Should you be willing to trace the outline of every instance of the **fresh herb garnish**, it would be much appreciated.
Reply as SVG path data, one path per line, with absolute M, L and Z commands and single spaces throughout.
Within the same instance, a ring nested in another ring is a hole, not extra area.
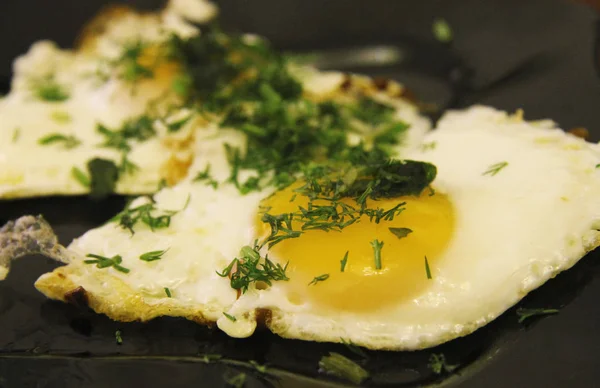
M 208 164 L 205 169 L 204 171 L 199 172 L 197 176 L 192 180 L 195 182 L 199 182 L 204 181 L 208 185 L 212 186 L 213 188 L 217 188 L 219 183 L 214 179 L 211 177 L 210 172 L 211 165 L 209 164 Z
M 136 141 L 143 142 L 157 135 L 154 127 L 153 120 L 149 115 L 141 115 L 139 117 L 125 121 L 121 127 L 116 130 L 112 130 L 101 124 L 97 124 L 96 131 L 105 137 L 105 141 L 100 146 L 119 150 L 127 152 L 131 150 L 131 141 Z
M 434 20 L 432 27 L 432 31 L 435 38 L 439 41 L 445 43 L 451 42 L 453 39 L 453 34 L 451 29 L 448 23 L 444 18 L 438 18 Z
M 324 274 L 317 276 L 307 285 L 315 285 L 319 282 L 327 280 L 329 278 L 329 274 Z
M 407 195 L 419 195 L 426 186 L 432 181 L 436 174 L 436 167 L 427 163 L 412 161 L 393 161 L 382 164 L 359 167 L 347 166 L 341 169 L 325 165 L 317 165 L 304 170 L 304 185 L 294 190 L 298 194 L 309 198 L 308 207 L 299 207 L 296 212 L 273 215 L 269 213 L 269 209 L 263 213 L 262 221 L 268 224 L 271 230 L 270 235 L 261 243 L 260 248 L 267 244 L 269 248 L 286 239 L 300 237 L 304 232 L 310 230 L 339 231 L 359 221 L 361 215 L 367 215 L 372 222 L 390 221 L 404 210 L 405 202 L 400 203 L 390 209 L 374 208 L 368 207 L 368 199 L 392 198 Z M 356 205 L 341 202 L 341 198 L 355 198 Z M 301 225 L 300 229 L 293 230 L 292 222 Z M 312 203 L 319 199 L 319 204 Z
M 349 381 L 355 384 L 360 384 L 369 377 L 369 373 L 363 368 L 360 365 L 338 353 L 330 352 L 328 356 L 323 356 L 319 362 L 320 371 Z
M 342 260 L 340 261 L 341 267 L 341 272 L 344 272 L 345 268 L 346 267 L 349 253 L 349 251 L 347 251 L 344 256 Z
M 432 279 L 432 277 L 428 261 L 427 256 L 424 257 L 425 268 L 427 279 Z
M 266 365 L 262 365 L 257 362 L 254 360 L 250 360 L 249 363 L 253 366 L 256 371 L 263 374 L 267 373 L 267 367 Z
M 12 139 L 12 143 L 16 143 L 19 139 L 20 137 L 21 131 L 20 127 L 16 127 L 13 131 Z
M 77 167 L 73 166 L 71 170 L 71 175 L 83 186 L 87 188 L 89 188 L 91 184 L 89 177 L 82 170 Z
M 400 239 L 407 237 L 409 234 L 413 232 L 411 229 L 407 228 L 403 228 L 390 227 L 389 229 L 394 235 Z
M 66 124 L 70 122 L 71 118 L 70 114 L 64 111 L 55 111 L 50 115 L 51 119 L 60 124 Z
M 436 147 L 437 146 L 437 142 L 435 141 L 430 141 L 432 142 L 425 143 L 421 146 L 421 150 L 423 151 L 434 150 Z
M 595 168 L 599 168 L 600 166 L 600 164 L 596 164 Z M 14 137 L 13 138 L 14 140 Z
M 141 255 L 140 255 L 139 259 L 145 261 L 149 262 L 151 261 L 160 260 L 164 254 L 169 250 L 167 249 L 165 250 L 159 250 L 147 252 Z
M 60 143 L 67 149 L 71 149 L 81 144 L 81 141 L 76 138 L 75 136 L 71 135 L 65 135 L 57 133 L 53 133 L 39 139 L 37 144 L 44 145 L 49 145 L 53 144 Z
M 122 262 L 122 258 L 120 255 L 116 255 L 111 258 L 93 254 L 87 254 L 86 257 L 94 258 L 91 260 L 84 260 L 84 264 L 96 264 L 96 268 L 105 268 L 112 267 L 116 270 L 123 273 L 129 273 L 130 270 L 120 265 Z
M 221 360 L 223 358 L 222 355 L 216 354 L 203 354 L 201 358 L 199 359 L 203 362 L 207 364 Z
M 504 161 L 492 165 L 487 168 L 489 169 L 485 171 L 482 175 L 487 175 L 494 176 L 500 171 L 508 165 L 508 162 Z
M 518 308 L 516 312 L 518 317 L 518 323 L 522 323 L 526 320 L 532 317 L 546 315 L 559 313 L 559 309 L 533 308 Z
M 172 296 L 172 294 L 169 288 L 165 287 L 164 290 L 164 291 L 168 298 L 171 298 Z
M 154 74 L 152 68 L 141 64 L 141 56 L 147 48 L 145 44 L 140 41 L 137 41 L 125 46 L 121 57 L 115 61 L 114 65 L 121 68 L 120 77 L 124 80 L 130 82 L 136 82 L 142 79 L 152 78 Z
M 90 195 L 92 198 L 99 199 L 103 198 L 114 192 L 119 175 L 119 170 L 113 161 L 99 158 L 94 158 L 87 163 L 90 179 Z
M 233 322 L 236 322 L 237 320 L 237 318 L 236 317 L 229 314 L 225 312 L 223 312 L 223 315 L 228 319 Z
M 61 102 L 67 100 L 69 97 L 69 93 L 64 87 L 57 83 L 53 75 L 49 75 L 32 83 L 32 89 L 33 93 L 38 99 L 49 102 Z
M 289 280 L 285 272 L 287 268 L 287 264 L 283 267 L 279 264 L 274 263 L 269 259 L 267 254 L 264 258 L 259 254 L 259 249 L 255 242 L 254 247 L 248 246 L 244 246 L 240 252 L 240 258 L 235 258 L 221 273 L 217 272 L 218 276 L 225 277 L 230 276 L 230 284 L 233 289 L 241 290 L 243 294 L 248 290 L 249 286 L 257 282 L 263 282 L 270 286 L 272 285 L 272 281 L 285 281 Z
M 121 161 L 118 167 L 119 173 L 122 174 L 128 174 L 132 175 L 133 174 L 137 171 L 139 170 L 139 166 L 131 162 L 128 158 L 127 153 L 124 152 L 122 155 Z
M 226 383 L 233 388 L 243 388 L 245 384 L 246 380 L 247 377 L 245 373 L 240 373 L 230 378 L 226 379 Z
M 381 250 L 385 242 L 381 241 L 380 243 L 380 241 L 376 239 L 372 241 L 371 242 L 371 246 L 373 247 L 374 255 L 375 268 L 379 271 L 382 267 L 381 260 Z
M 122 338 L 122 334 L 121 330 L 116 330 L 115 333 L 115 338 L 116 342 L 118 345 L 122 345 L 123 341 Z
M 439 353 L 441 354 L 431 354 L 429 360 L 428 367 L 436 374 L 440 374 L 443 372 L 450 373 L 456 369 L 459 365 L 452 365 L 448 364 L 444 355 L 445 354 Z
M 357 355 L 365 359 L 368 359 L 369 357 L 364 350 L 360 347 L 354 344 L 351 340 L 347 340 L 343 338 L 340 338 L 342 342 L 348 349 L 348 350 Z
M 139 221 L 149 226 L 152 231 L 159 229 L 170 227 L 171 217 L 179 212 L 178 211 L 164 210 L 160 210 L 155 207 L 154 203 L 147 203 L 131 208 L 127 208 L 110 220 L 118 222 L 119 226 L 130 231 L 131 235 L 135 235 L 134 227 Z M 158 212 L 163 214 L 155 214 Z

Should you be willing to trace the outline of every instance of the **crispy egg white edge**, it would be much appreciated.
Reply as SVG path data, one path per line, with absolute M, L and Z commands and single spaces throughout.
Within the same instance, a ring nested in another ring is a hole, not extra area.
M 594 167 L 600 160 L 598 145 L 588 143 L 551 126 L 549 122 L 531 123 L 488 107 L 476 106 L 467 110 L 448 113 L 440 122 L 437 129 L 426 136 L 425 142 L 437 142 L 437 148 L 415 152 L 410 157 L 437 163 L 439 175 L 433 185 L 437 191 L 448 195 L 456 209 L 457 222 L 454 237 L 445 255 L 467 255 L 472 251 L 494 257 L 488 250 L 499 248 L 505 254 L 521 255 L 522 263 L 473 261 L 464 267 L 451 262 L 452 257 L 444 257 L 432 269 L 434 278 L 428 291 L 396 308 L 390 307 L 367 314 L 358 314 L 319 310 L 309 304 L 297 306 L 286 300 L 284 282 L 277 282 L 268 290 L 252 290 L 239 298 L 227 312 L 239 318 L 235 323 L 223 317 L 217 321 L 219 327 L 232 337 L 246 337 L 254 332 L 256 325 L 256 309 L 266 309 L 272 311 L 265 325 L 282 337 L 319 341 L 340 342 L 340 337 L 370 349 L 411 350 L 430 347 L 470 333 L 494 319 L 556 274 L 571 267 L 581 258 L 600 244 L 600 203 L 597 198 L 600 187 L 600 172 Z M 522 170 L 551 177 L 556 176 L 557 181 L 546 180 L 542 183 L 557 185 L 541 194 L 538 202 L 550 201 L 543 206 L 528 199 L 539 188 L 527 186 L 529 177 L 519 175 Z M 499 204 L 505 200 L 513 201 L 525 214 L 529 212 L 538 218 L 527 219 L 511 213 L 511 207 L 489 209 L 490 204 Z M 482 175 L 489 166 L 504 159 L 509 159 L 509 165 L 495 176 Z M 522 221 L 531 229 L 521 232 L 511 221 Z M 535 241 L 526 240 L 538 229 L 546 232 Z M 502 147 L 507 146 L 531 152 L 523 155 Z M 486 213 L 498 219 L 493 222 L 485 219 Z M 502 222 L 502 228 L 494 226 L 494 222 Z M 547 223 L 553 223 L 559 227 L 548 227 Z M 469 143 L 475 136 L 478 143 Z M 494 199 L 492 193 L 501 193 Z M 490 245 L 481 247 L 482 241 Z

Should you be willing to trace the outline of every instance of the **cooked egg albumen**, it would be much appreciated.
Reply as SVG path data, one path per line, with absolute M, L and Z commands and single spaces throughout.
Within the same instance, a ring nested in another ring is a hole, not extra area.
M 228 278 L 217 276 L 238 254 L 239 250 L 264 234 L 264 226 L 259 220 L 262 205 L 286 211 L 292 207 L 289 189 L 274 193 L 267 190 L 243 196 L 231 185 L 221 184 L 217 189 L 189 179 L 154 196 L 157 209 L 180 211 L 172 216 L 171 227 L 152 231 L 144 225 L 136 226 L 134 235 L 111 222 L 84 235 L 68 247 L 80 259 L 40 277 L 35 286 L 50 298 L 65 300 L 65 295 L 80 286 L 86 289 L 90 306 L 116 320 L 146 320 L 160 315 L 181 316 L 200 322 L 217 322 L 218 327 L 233 337 L 248 337 L 256 330 L 258 311 L 270 310 L 265 323 L 270 330 L 284 337 L 308 340 L 339 342 L 345 340 L 372 349 L 408 350 L 430 347 L 471 332 L 490 321 L 554 275 L 570 267 L 597 245 L 600 204 L 595 196 L 600 187 L 598 147 L 561 131 L 548 122 L 528 123 L 517 117 L 486 107 L 474 107 L 465 111 L 447 113 L 419 150 L 406 151 L 409 158 L 433 162 L 439 170 L 431 190 L 425 189 L 419 197 L 403 197 L 376 201 L 384 209 L 404 202 L 405 210 L 391 221 L 374 224 L 365 219 L 339 232 L 310 231 L 299 238 L 284 240 L 268 252 L 270 259 L 282 266 L 289 262 L 286 274 L 289 281 L 276 281 L 269 287 L 252 285 L 244 295 L 231 288 Z M 82 263 L 88 252 L 105 256 L 121 255 L 129 273 Z M 216 146 L 224 137 L 207 137 L 203 143 L 214 152 L 206 155 L 214 164 L 216 174 L 226 174 L 225 159 Z M 381 270 L 375 269 L 372 240 L 385 243 L 381 249 Z M 167 250 L 159 261 L 148 262 L 138 259 L 143 252 Z M 388 228 L 410 228 L 413 232 L 400 239 Z M 327 279 L 308 285 L 316 276 L 329 275 Z M 348 251 L 344 272 L 340 263 Z M 223 311 L 236 318 L 235 322 L 223 315 Z
M 279 243 L 268 257 L 282 265 L 289 261 L 288 281 L 275 282 L 272 287 L 260 290 L 252 289 L 240 297 L 227 312 L 238 319 L 234 322 L 222 316 L 217 325 L 232 337 L 246 337 L 255 330 L 257 308 L 272 311 L 266 324 L 272 331 L 284 337 L 310 340 L 338 342 L 342 339 L 373 349 L 409 350 L 430 347 L 471 332 L 495 318 L 531 291 L 561 271 L 567 269 L 599 244 L 600 202 L 597 197 L 600 187 L 600 172 L 595 168 L 600 160 L 599 147 L 541 123 L 527 123 L 520 118 L 486 107 L 474 107 L 465 111 L 448 113 L 440 122 L 437 130 L 428 135 L 423 149 L 410 155 L 412 159 L 430 161 L 438 167 L 438 175 L 433 184 L 434 196 L 425 192 L 418 198 L 398 198 L 381 204 L 387 206 L 406 201 L 406 210 L 389 223 L 371 224 L 362 220 L 339 233 L 315 231 Z M 382 270 L 375 270 L 370 240 L 384 241 L 381 252 Z M 271 206 L 289 209 L 289 193 L 279 192 L 269 199 Z M 414 231 L 400 240 L 388 230 L 389 226 L 410 228 Z M 310 278 L 329 273 L 327 280 L 309 285 Z M 341 272 L 340 260 L 349 251 L 345 272 Z M 426 257 L 432 279 L 427 278 Z

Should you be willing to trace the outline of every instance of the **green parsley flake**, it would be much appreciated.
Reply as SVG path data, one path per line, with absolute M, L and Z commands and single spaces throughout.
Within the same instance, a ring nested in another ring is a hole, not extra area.
M 381 250 L 384 244 L 383 240 L 380 243 L 380 241 L 376 239 L 371 242 L 371 246 L 373 247 L 374 253 L 375 268 L 378 270 L 382 269 L 381 256 Z
M 262 365 L 257 362 L 254 360 L 250 360 L 249 363 L 253 366 L 256 371 L 263 374 L 267 373 L 267 367 L 266 365 Z
M 345 272 L 344 271 L 346 267 L 349 253 L 349 251 L 347 251 L 344 256 L 342 260 L 340 261 L 341 267 L 341 272 Z
M 323 274 L 318 276 L 317 276 L 307 285 L 315 285 L 319 282 L 321 282 L 326 280 L 329 278 L 329 274 Z
M 421 150 L 424 151 L 433 150 L 436 148 L 437 144 L 437 142 L 433 141 L 431 142 L 425 143 L 421 146 Z
M 407 228 L 400 228 L 390 227 L 389 229 L 391 233 L 393 233 L 399 239 L 400 239 L 407 237 L 410 233 L 414 232 L 411 229 Z
M 91 260 L 84 260 L 84 264 L 96 264 L 96 268 L 105 268 L 112 267 L 116 270 L 123 273 L 129 273 L 130 270 L 121 266 L 122 261 L 122 257 L 120 255 L 116 255 L 111 258 L 93 254 L 87 254 L 86 257 L 94 258 Z
M 538 316 L 554 314 L 558 313 L 560 311 L 557 309 L 533 308 L 518 308 L 516 312 L 518 317 L 518 322 L 521 323 L 530 318 Z
M 223 315 L 228 319 L 233 322 L 236 322 L 237 320 L 237 318 L 236 317 L 229 314 L 225 312 L 223 312 Z
M 73 178 L 77 180 L 81 185 L 87 188 L 89 188 L 91 184 L 90 180 L 87 174 L 80 169 L 74 166 L 71 170 L 71 174 Z
M 128 207 L 110 220 L 118 223 L 121 228 L 129 230 L 132 236 L 135 234 L 134 228 L 137 223 L 140 222 L 148 226 L 152 230 L 167 228 L 170 226 L 172 216 L 178 213 L 178 211 L 164 210 L 160 210 L 155 207 L 154 203 L 146 203 L 132 208 Z
M 69 98 L 69 94 L 67 90 L 62 86 L 56 82 L 53 75 L 50 75 L 42 79 L 33 82 L 32 87 L 33 94 L 39 99 L 48 102 L 61 102 L 66 100 Z
M 427 279 L 432 279 L 432 277 L 428 261 L 427 256 L 425 256 L 424 259 L 426 273 Z
M 459 365 L 452 365 L 448 364 L 444 355 L 445 354 L 431 354 L 429 360 L 428 367 L 436 374 L 440 374 L 443 372 L 450 373 L 454 371 Z
M 347 340 L 343 338 L 340 338 L 341 342 L 348 348 L 348 350 L 364 359 L 368 359 L 369 357 L 365 351 L 360 347 L 354 344 L 351 340 Z
M 65 135 L 57 133 L 53 133 L 39 139 L 37 144 L 43 145 L 62 144 L 64 148 L 69 149 L 75 148 L 81 144 L 81 141 L 76 138 L 75 136 L 71 135 Z
M 90 177 L 90 196 L 95 199 L 101 199 L 106 197 L 115 191 L 117 181 L 119 177 L 119 169 L 113 161 L 99 158 L 95 158 L 90 160 L 87 165 Z
M 12 143 L 16 143 L 19 139 L 21 134 L 21 130 L 20 127 L 18 127 L 13 130 L 12 141 Z
M 246 382 L 247 375 L 244 373 L 240 373 L 230 378 L 226 379 L 226 382 L 230 387 L 235 388 L 243 388 Z
M 487 175 L 494 176 L 500 171 L 508 165 L 508 162 L 504 161 L 492 165 L 487 168 L 489 169 L 485 171 L 482 175 Z
M 450 26 L 446 20 L 442 18 L 438 18 L 434 20 L 432 27 L 432 31 L 435 38 L 439 41 L 445 43 L 451 42 L 453 39 L 453 34 Z
M 211 186 L 216 189 L 218 187 L 219 183 L 219 182 L 212 178 L 210 174 L 211 165 L 209 164 L 208 164 L 205 169 L 204 171 L 199 172 L 197 176 L 192 180 L 195 182 L 206 182 L 206 184 Z
M 147 252 L 141 255 L 140 255 L 139 259 L 145 261 L 149 262 L 151 261 L 160 260 L 164 254 L 169 250 L 167 249 L 165 250 L 159 250 Z
M 219 361 L 220 360 L 224 357 L 223 356 L 218 354 L 203 354 L 201 358 L 199 359 L 203 362 L 207 364 Z
M 115 338 L 116 342 L 118 345 L 122 345 L 123 341 L 122 338 L 122 334 L 121 330 L 116 330 L 115 333 Z
M 58 123 L 59 124 L 65 124 L 70 123 L 72 119 L 70 114 L 68 112 L 62 111 L 55 111 L 51 113 L 51 119 Z
M 233 289 L 240 290 L 244 293 L 248 290 L 249 286 L 257 282 L 262 282 L 270 286 L 272 285 L 272 281 L 286 281 L 290 279 L 285 274 L 288 264 L 283 267 L 279 264 L 275 264 L 266 256 L 262 258 L 255 243 L 255 247 L 246 246 L 241 249 L 240 254 L 240 258 L 235 258 L 221 273 L 217 272 L 218 276 L 225 277 L 230 276 L 230 284 Z M 235 272 L 232 270 L 236 268 Z
M 164 291 L 168 298 L 171 298 L 172 296 L 172 294 L 169 288 L 165 287 L 164 290 Z
M 369 373 L 363 368 L 360 365 L 338 353 L 330 352 L 328 356 L 323 356 L 319 362 L 320 371 L 349 381 L 355 384 L 360 384 L 369 377 Z

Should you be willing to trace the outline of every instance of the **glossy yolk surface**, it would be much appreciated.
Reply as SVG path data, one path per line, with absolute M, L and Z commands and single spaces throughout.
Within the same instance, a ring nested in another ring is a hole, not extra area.
M 436 276 L 436 263 L 448 244 L 454 230 L 454 216 L 452 206 L 448 198 L 441 194 L 431 195 L 427 188 L 419 197 L 404 197 L 367 202 L 367 207 L 389 209 L 400 203 L 405 203 L 404 210 L 391 221 L 382 220 L 377 224 L 364 214 L 359 221 L 345 228 L 340 232 L 335 231 L 311 230 L 304 232 L 300 237 L 287 239 L 272 247 L 269 252 L 269 257 L 282 264 L 289 263 L 286 273 L 290 280 L 283 285 L 287 288 L 287 296 L 290 302 L 296 304 L 310 303 L 348 311 L 362 311 L 375 310 L 414 297 L 433 281 L 427 278 L 425 255 L 433 278 Z M 298 206 L 307 207 L 308 198 L 299 194 L 292 202 L 294 192 L 292 187 L 281 191 L 264 200 L 261 205 L 272 208 L 267 212 L 273 215 L 298 211 Z M 376 239 L 385 243 L 381 249 L 381 270 L 376 269 L 372 241 Z M 264 238 L 270 231 L 268 224 L 262 223 L 260 213 L 257 219 L 259 235 Z M 413 231 L 404 238 L 396 237 L 388 228 L 408 228 Z M 323 275 L 330 275 L 326 280 L 309 285 L 314 278 Z M 341 261 L 347 251 L 348 256 L 344 271 L 341 271 Z M 357 207 L 353 198 L 340 201 Z M 293 230 L 301 229 L 301 221 L 293 223 Z M 315 200 L 313 204 L 325 204 Z

